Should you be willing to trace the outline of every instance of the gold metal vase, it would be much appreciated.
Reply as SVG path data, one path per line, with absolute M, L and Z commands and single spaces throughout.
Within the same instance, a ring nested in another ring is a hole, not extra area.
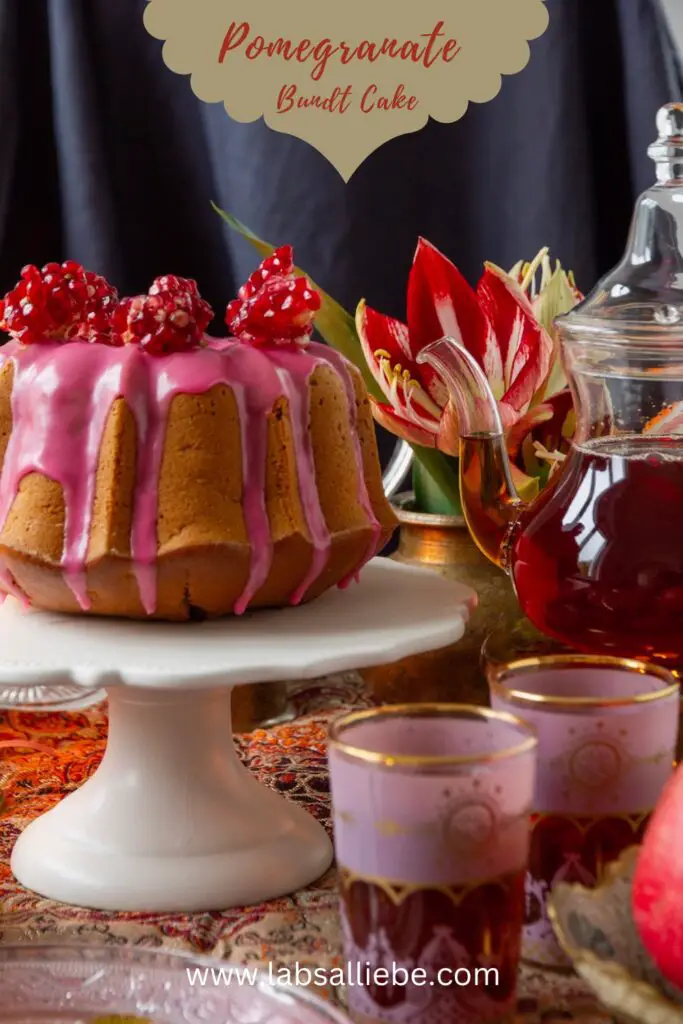
M 483 705 L 488 703 L 488 686 L 480 665 L 481 647 L 488 634 L 504 619 L 512 621 L 521 614 L 510 580 L 505 573 L 490 562 L 477 548 L 462 517 L 422 513 L 415 510 L 412 492 L 396 495 L 392 501 L 400 523 L 398 551 L 391 557 L 403 563 L 430 568 L 442 575 L 472 587 L 478 595 L 478 605 L 461 640 L 453 645 L 376 668 L 362 670 L 361 674 L 375 699 L 383 703 L 408 703 L 426 701 L 453 701 Z
M 232 694 L 232 717 L 233 733 L 247 733 L 259 728 L 266 728 L 292 720 L 296 716 L 290 700 L 293 684 L 288 682 L 250 684 L 234 687 Z

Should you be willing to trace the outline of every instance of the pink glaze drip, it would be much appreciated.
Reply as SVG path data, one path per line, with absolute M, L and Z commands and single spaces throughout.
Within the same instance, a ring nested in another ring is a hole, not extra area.
M 364 470 L 360 440 L 357 425 L 356 393 L 348 363 L 341 354 L 325 346 L 315 344 L 310 347 L 324 350 L 324 356 L 337 372 L 344 383 L 348 404 L 356 459 L 359 501 L 366 515 L 372 530 L 371 538 L 365 555 L 358 566 L 339 583 L 339 589 L 346 589 L 353 580 L 358 581 L 361 570 L 370 560 L 378 554 L 381 546 L 382 528 L 374 512 L 367 487 Z
M 290 597 L 290 603 L 295 606 L 300 604 L 310 587 L 320 576 L 328 563 L 331 549 L 331 538 L 319 499 L 313 449 L 309 430 L 310 414 L 309 390 L 297 388 L 294 382 L 302 360 L 306 360 L 306 379 L 310 377 L 322 361 L 302 352 L 282 350 L 269 353 L 276 368 L 283 392 L 288 401 L 295 447 L 297 451 L 297 472 L 301 501 L 313 548 L 312 560 L 307 572 Z
M 23 478 L 34 471 L 61 483 L 65 505 L 65 540 L 62 561 L 64 576 L 83 610 L 90 608 L 85 583 L 85 565 L 97 465 L 102 434 L 113 395 L 117 392 L 121 360 L 107 359 L 115 350 L 83 343 L 61 344 L 56 342 L 24 347 L 11 342 L 1 351 L 2 364 L 10 357 L 14 364 L 14 384 L 12 394 L 12 421 L 22 429 L 12 430 L 5 455 L 0 492 L 0 530 L 4 527 L 11 505 Z
M 344 358 L 325 346 L 313 344 L 304 352 L 281 348 L 264 351 L 227 339 L 218 341 L 208 340 L 205 349 L 159 357 L 149 356 L 133 345 L 117 348 L 82 342 L 49 342 L 24 347 L 11 341 L 0 352 L 0 366 L 11 360 L 15 369 L 12 402 L 13 428 L 7 448 L 0 483 L 0 532 L 4 525 L 23 478 L 34 471 L 61 484 L 65 505 L 65 538 L 61 561 L 64 577 L 84 611 L 91 607 L 86 586 L 86 565 L 100 448 L 108 416 L 115 399 L 123 398 L 134 417 L 138 435 L 137 474 L 131 532 L 131 553 L 142 604 L 148 616 L 156 610 L 156 585 L 158 485 L 169 409 L 176 394 L 201 394 L 220 384 L 232 389 L 240 414 L 242 444 L 244 517 L 251 550 L 251 564 L 247 583 L 235 606 L 236 615 L 244 612 L 269 576 L 273 547 L 265 500 L 268 417 L 277 400 L 284 396 L 289 402 L 301 496 L 313 548 L 312 563 L 290 598 L 297 605 L 328 563 L 331 542 L 318 497 L 309 428 L 308 380 L 318 365 L 327 363 L 337 370 L 345 384 L 356 448 L 359 501 L 373 527 L 372 545 L 353 577 L 376 552 L 381 528 L 373 512 L 365 483 L 360 447 L 355 430 L 356 410 L 353 384 Z M 8 570 L 0 565 L 0 589 L 26 600 Z
M 234 613 L 240 615 L 246 610 L 255 595 L 267 579 L 272 562 L 273 544 L 265 497 L 268 432 L 268 416 L 282 392 L 274 365 L 257 350 L 237 342 L 225 341 L 223 345 L 230 346 L 233 366 L 228 383 L 232 387 L 240 413 L 243 474 L 243 501 L 245 520 L 251 548 L 250 574 L 245 588 L 235 604 Z
M 163 367 L 159 364 L 150 366 L 151 373 L 139 373 L 134 363 L 130 363 L 122 380 L 121 393 L 134 417 L 137 431 L 136 466 L 136 482 L 131 532 L 131 550 L 134 572 L 142 605 L 148 616 L 156 610 L 157 581 L 156 564 L 158 541 L 157 532 L 158 485 L 160 474 L 168 410 L 172 399 L 180 390 L 169 368 L 169 360 L 165 358 Z

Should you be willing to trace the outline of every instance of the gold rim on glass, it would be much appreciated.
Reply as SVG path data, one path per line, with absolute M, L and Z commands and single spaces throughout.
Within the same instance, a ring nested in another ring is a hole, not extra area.
M 544 705 L 559 708 L 611 708 L 648 703 L 670 697 L 680 691 L 680 683 L 672 673 L 663 667 L 636 660 L 604 655 L 574 654 L 569 653 L 522 658 L 502 664 L 486 666 L 486 675 L 492 693 L 508 702 L 524 706 Z M 623 697 L 561 696 L 541 694 L 512 685 L 510 678 L 521 672 L 534 672 L 545 669 L 570 669 L 579 667 L 611 668 L 660 680 L 664 684 L 659 689 Z
M 538 742 L 535 728 L 513 714 L 465 704 L 449 703 L 424 703 L 390 705 L 353 712 L 343 716 L 331 724 L 329 736 L 329 746 L 347 756 L 367 763 L 389 767 L 451 767 L 469 765 L 485 764 L 521 755 L 533 751 Z M 391 755 L 357 746 L 342 739 L 343 734 L 350 728 L 360 723 L 376 719 L 398 717 L 448 717 L 469 717 L 513 726 L 526 736 L 520 742 L 500 750 L 487 753 L 460 755 Z

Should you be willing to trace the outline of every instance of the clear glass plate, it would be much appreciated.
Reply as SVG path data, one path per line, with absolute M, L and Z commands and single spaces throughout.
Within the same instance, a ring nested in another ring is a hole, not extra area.
M 28 945 L 0 948 L 0 1023 L 7 1024 L 96 1024 L 113 1015 L 153 1024 L 348 1024 L 348 1019 L 303 989 L 272 984 L 264 973 L 251 983 L 234 967 L 217 960 L 141 950 L 100 947 L 65 947 Z M 221 969 L 234 972 L 221 977 L 210 973 Z
M 106 692 L 100 688 L 86 689 L 74 683 L 60 683 L 56 682 L 28 685 L 4 684 L 0 683 L 0 710 L 10 710 L 18 708 L 35 711 L 46 710 L 50 711 L 73 710 L 81 710 L 106 700 Z

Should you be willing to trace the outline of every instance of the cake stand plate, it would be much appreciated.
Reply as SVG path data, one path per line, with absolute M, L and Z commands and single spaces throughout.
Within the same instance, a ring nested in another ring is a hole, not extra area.
M 332 861 L 332 846 L 322 826 L 307 811 L 259 783 L 241 763 L 232 741 L 231 690 L 239 684 L 313 678 L 334 672 L 376 665 L 454 643 L 461 638 L 476 597 L 471 590 L 431 572 L 377 558 L 365 568 L 360 583 L 345 592 L 336 590 L 301 608 L 254 612 L 243 617 L 184 624 L 104 620 L 23 610 L 10 598 L 0 610 L 0 700 L 29 706 L 37 693 L 42 703 L 51 691 L 80 687 L 86 692 L 106 688 L 109 700 L 109 738 L 102 762 L 89 781 L 27 827 L 15 844 L 11 864 L 16 878 L 28 888 L 55 900 L 104 910 L 166 912 L 219 910 L 285 895 L 307 885 L 324 873 Z

